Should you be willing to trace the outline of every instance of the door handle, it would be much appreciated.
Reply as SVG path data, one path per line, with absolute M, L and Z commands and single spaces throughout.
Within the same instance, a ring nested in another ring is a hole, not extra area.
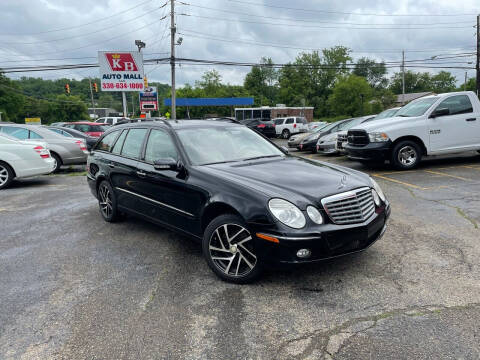
M 115 164 L 111 162 L 109 164 L 108 162 L 108 166 L 111 168 L 114 168 L 115 166 Z
M 476 121 L 476 118 L 467 118 L 466 121 Z
M 145 177 L 147 174 L 145 172 L 141 171 L 138 171 L 136 172 L 139 177 Z

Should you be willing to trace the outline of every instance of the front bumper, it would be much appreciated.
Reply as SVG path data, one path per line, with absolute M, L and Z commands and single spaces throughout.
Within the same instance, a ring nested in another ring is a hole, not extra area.
M 323 154 L 333 154 L 337 153 L 336 144 L 335 142 L 330 142 L 332 143 L 326 143 L 318 144 L 317 147 L 317 152 Z
M 310 140 L 312 141 L 304 142 L 300 143 L 297 147 L 298 150 L 303 151 L 310 151 L 314 150 L 316 146 L 317 140 Z
M 386 224 L 391 211 L 389 202 L 376 210 L 375 214 L 365 222 L 357 224 L 345 225 L 328 224 L 311 226 L 296 232 L 289 228 L 280 224 L 275 224 L 277 229 L 251 226 L 254 232 L 277 238 L 280 242 L 276 243 L 256 238 L 256 251 L 263 262 L 273 264 L 290 264 L 311 263 L 362 251 L 366 249 L 383 236 L 386 229 Z M 312 252 L 309 258 L 297 258 L 297 251 L 301 249 L 308 249 Z
M 392 144 L 391 140 L 386 142 L 378 143 L 370 143 L 366 145 L 362 146 L 353 146 L 349 144 L 345 144 L 345 150 L 349 158 L 353 160 L 370 161 L 384 161 L 390 158 Z

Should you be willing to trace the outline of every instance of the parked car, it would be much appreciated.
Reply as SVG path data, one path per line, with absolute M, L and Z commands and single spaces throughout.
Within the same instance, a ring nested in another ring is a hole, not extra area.
M 287 117 L 283 118 L 277 118 L 273 120 L 275 124 L 276 134 L 284 139 L 288 139 L 293 134 L 309 131 L 308 130 L 307 120 L 303 117 Z
M 86 122 L 72 122 L 64 124 L 63 127 L 70 128 L 77 130 L 86 134 L 87 135 L 98 138 L 99 137 L 105 132 L 105 127 L 96 123 L 88 122 L 84 121 Z
M 303 139 L 297 147 L 298 150 L 303 151 L 310 151 L 316 153 L 317 149 L 316 144 L 317 146 L 318 139 L 324 136 L 333 132 L 336 132 L 341 125 L 353 119 L 344 119 L 346 120 L 341 120 L 330 124 L 318 131 Z
M 224 280 L 236 283 L 246 283 L 258 277 L 264 267 L 272 263 L 293 264 L 314 262 L 364 250 L 370 246 L 384 234 L 391 207 L 377 183 L 366 174 L 336 165 L 311 161 L 290 155 L 270 141 L 247 127 L 235 122 L 206 120 L 177 120 L 123 125 L 109 129 L 99 141 L 89 156 L 87 166 L 87 179 L 91 192 L 98 200 L 101 217 L 108 222 L 118 221 L 121 212 L 134 215 L 189 236 L 201 242 L 206 261 L 215 274 Z M 302 174 L 293 177 L 284 174 Z
M 0 133 L 0 190 L 8 187 L 13 179 L 18 178 L 23 178 L 51 173 L 54 169 L 54 161 L 50 154 L 46 143 L 42 141 L 21 141 L 4 133 Z
M 93 146 L 94 146 L 98 139 L 99 138 L 92 137 L 80 131 L 70 128 L 64 127 L 60 127 L 48 126 L 46 128 L 59 134 L 67 137 L 79 139 L 85 140 L 84 141 L 87 147 L 87 150 L 90 151 Z
M 347 142 L 347 135 L 348 129 L 360 124 L 375 120 L 378 115 L 371 115 L 367 116 L 356 118 L 351 121 L 336 132 L 334 136 L 331 134 L 324 138 L 320 139 L 317 144 L 317 151 L 326 154 L 332 154 L 336 153 L 345 154 L 346 152 L 344 148 Z
M 245 119 L 243 120 L 239 120 L 238 122 L 250 128 L 259 132 L 263 135 L 270 138 L 272 137 L 276 137 L 276 134 L 275 123 L 269 119 Z
M 297 148 L 303 140 L 310 136 L 311 135 L 317 133 L 327 126 L 330 125 L 326 123 L 317 127 L 313 130 L 303 133 L 301 133 L 294 135 L 290 137 L 287 143 L 289 148 Z
M 328 123 L 325 122 L 311 122 L 307 124 L 308 130 L 311 131 L 319 127 L 324 126 Z
M 62 125 L 66 124 L 66 122 L 55 122 L 49 125 L 52 126 L 58 126 L 56 127 L 60 126 L 64 126 Z
M 102 117 L 94 121 L 98 124 L 111 125 L 116 125 L 118 122 L 130 118 L 120 117 L 113 117 L 109 116 L 111 117 Z
M 45 128 L 41 126 L 33 125 L 25 125 L 17 124 L 1 125 L 0 123 L 0 132 L 11 136 L 20 140 L 28 141 L 42 141 L 47 144 L 51 155 L 55 162 L 54 172 L 58 171 L 62 165 L 69 165 L 84 164 L 86 161 L 88 152 L 85 144 L 83 140 L 72 138 L 68 138 Z
M 348 155 L 352 159 L 367 163 L 371 162 L 382 163 L 389 160 L 394 167 L 401 170 L 411 169 L 418 165 L 422 157 L 432 155 L 441 155 L 475 150 L 480 152 L 480 102 L 475 93 L 468 91 L 427 96 L 413 101 L 403 107 L 396 113 L 394 118 L 387 118 L 358 125 L 348 131 L 348 143 L 345 147 Z

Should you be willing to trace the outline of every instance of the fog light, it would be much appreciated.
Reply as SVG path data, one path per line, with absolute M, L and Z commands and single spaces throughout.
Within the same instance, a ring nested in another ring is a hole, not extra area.
M 308 249 L 301 249 L 297 251 L 297 257 L 302 258 L 307 258 L 311 256 L 311 251 Z

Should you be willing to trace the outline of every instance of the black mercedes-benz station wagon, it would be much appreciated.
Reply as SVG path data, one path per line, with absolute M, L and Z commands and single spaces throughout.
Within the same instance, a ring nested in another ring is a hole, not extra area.
M 367 175 L 347 168 L 292 156 L 261 135 L 245 126 L 229 120 L 172 120 L 121 125 L 107 131 L 92 150 L 87 162 L 87 179 L 93 195 L 98 198 L 101 216 L 108 222 L 113 222 L 123 214 L 135 215 L 197 239 L 202 243 L 203 253 L 210 268 L 222 279 L 237 283 L 245 283 L 254 280 L 266 265 L 313 262 L 364 250 L 383 235 L 390 212 L 390 205 L 377 183 Z

